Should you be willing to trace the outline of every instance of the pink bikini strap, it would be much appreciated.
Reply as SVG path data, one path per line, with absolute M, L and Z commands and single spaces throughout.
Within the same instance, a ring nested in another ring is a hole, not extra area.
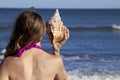
M 39 46 L 34 43 L 31 44 L 25 47 L 19 49 L 18 54 L 19 58 L 21 56 L 24 51 L 30 49 L 31 48 L 35 48 L 42 49 L 41 46 Z

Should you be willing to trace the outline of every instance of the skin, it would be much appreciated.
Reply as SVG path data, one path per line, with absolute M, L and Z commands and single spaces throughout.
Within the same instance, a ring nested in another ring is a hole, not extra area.
M 56 42 L 54 38 L 51 39 L 53 51 L 53 55 L 50 54 L 42 50 L 36 48 L 32 48 L 28 50 L 24 51 L 21 57 L 13 56 L 8 57 L 4 59 L 0 66 L 0 80 L 67 80 L 67 74 L 65 69 L 64 66 L 62 59 L 59 52 L 60 52 L 60 49 L 67 40 L 69 37 L 69 31 L 70 30 L 66 29 L 65 37 L 64 37 L 63 41 L 59 42 Z M 39 45 L 39 43 L 36 44 Z

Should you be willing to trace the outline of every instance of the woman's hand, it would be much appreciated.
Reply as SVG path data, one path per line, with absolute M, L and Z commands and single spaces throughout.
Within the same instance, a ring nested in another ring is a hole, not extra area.
M 57 42 L 53 35 L 49 26 L 47 24 L 47 33 L 51 43 L 51 45 L 53 49 L 53 54 L 56 55 L 61 55 L 59 53 L 61 48 L 65 43 L 68 39 L 69 37 L 69 29 L 65 28 L 65 32 L 63 40 L 58 42 L 58 40 Z
M 66 28 L 65 31 L 64 37 L 62 41 L 57 42 L 55 38 L 53 36 L 53 40 L 50 42 L 52 42 L 53 54 L 58 55 L 60 55 L 60 53 L 59 53 L 61 48 L 65 43 L 68 39 L 69 37 L 69 29 Z

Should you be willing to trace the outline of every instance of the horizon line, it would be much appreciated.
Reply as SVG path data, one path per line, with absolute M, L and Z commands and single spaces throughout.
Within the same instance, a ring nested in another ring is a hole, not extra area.
M 0 7 L 1 10 L 2 8 L 5 9 L 27 9 L 31 8 L 38 9 L 120 9 L 120 8 L 37 8 L 32 6 L 30 7 Z
M 29 7 L 0 7 L 1 8 L 2 8 L 6 9 L 4 8 L 9 9 L 27 9 L 31 8 L 38 9 L 120 9 L 120 8 L 99 8 L 101 7 L 97 8 L 65 8 L 55 7 L 57 8 L 51 7 L 52 8 L 45 7 L 47 8 L 40 7 L 42 8 L 38 7 L 31 6 Z

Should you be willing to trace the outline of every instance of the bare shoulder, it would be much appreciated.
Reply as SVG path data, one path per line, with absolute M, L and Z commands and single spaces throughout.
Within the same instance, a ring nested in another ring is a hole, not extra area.
M 60 65 L 64 64 L 63 63 L 62 57 L 57 55 L 54 55 L 54 58 L 56 62 Z
M 49 53 L 45 52 L 45 53 L 47 56 L 47 60 L 51 60 L 54 64 L 61 66 L 59 65 L 63 65 L 63 61 L 61 56 L 59 55 L 53 55 Z
M 62 62 L 62 57 L 59 55 L 53 55 L 49 53 L 45 52 L 48 56 L 50 58 L 52 58 L 50 59 L 58 63 L 62 63 L 63 61 Z
M 58 68 L 62 67 L 63 69 L 64 65 L 64 64 L 61 56 L 57 55 L 52 55 L 52 60 L 55 65 L 59 67 Z
M 22 60 L 17 57 L 8 57 L 4 59 L 3 60 L 1 64 L 1 67 L 7 69 L 9 69 L 10 71 L 10 69 L 15 67 L 21 65 L 20 63 L 22 63 Z

